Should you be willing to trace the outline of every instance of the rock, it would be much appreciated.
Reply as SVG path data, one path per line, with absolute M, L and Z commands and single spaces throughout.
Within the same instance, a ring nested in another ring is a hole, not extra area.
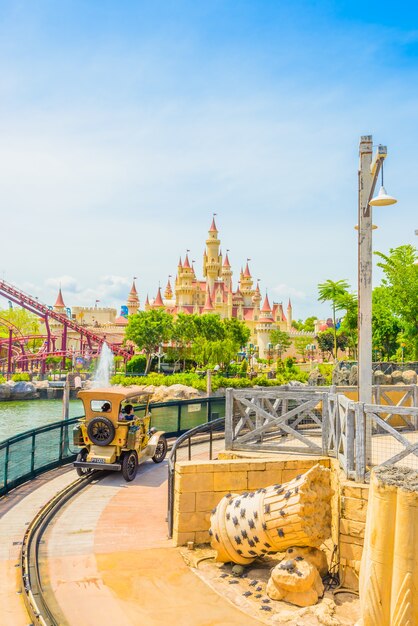
M 353 365 L 350 370 L 349 377 L 349 385 L 352 386 L 357 386 L 358 382 L 358 367 L 357 365 Z
M 241 565 L 237 564 L 235 564 L 232 568 L 232 574 L 234 574 L 236 576 L 242 576 L 245 572 L 245 567 Z
M 308 385 L 314 386 L 318 386 L 326 384 L 325 383 L 325 379 L 318 369 L 313 369 L 310 373 L 308 381 Z
M 406 370 L 405 372 L 404 370 L 402 377 L 403 381 L 406 385 L 417 384 L 417 373 L 413 370 Z
M 11 388 L 9 384 L 5 383 L 6 384 L 0 384 L 0 401 L 3 401 L 10 400 L 11 394 Z
M 313 547 L 302 547 L 296 546 L 287 549 L 284 560 L 289 559 L 297 560 L 297 557 L 301 557 L 311 563 L 318 570 L 321 577 L 324 577 L 328 571 L 328 565 L 325 553 L 321 550 L 317 548 Z
M 283 600 L 302 607 L 310 606 L 317 603 L 319 598 L 323 594 L 324 590 L 323 584 L 317 568 L 302 556 L 299 556 L 294 559 L 285 559 L 272 570 L 271 575 L 266 588 L 266 592 L 269 597 L 274 600 Z
M 335 368 L 333 371 L 332 378 L 333 385 L 334 384 L 338 386 L 345 386 L 349 385 L 349 381 L 350 373 L 349 369 L 345 367 L 343 367 L 340 369 Z
M 391 385 L 392 383 L 392 378 L 391 374 L 388 374 L 384 376 L 384 382 L 383 384 L 387 385 Z
M 378 385 L 386 384 L 385 383 L 386 376 L 382 370 L 376 370 L 373 374 L 373 384 Z
M 42 381 L 37 381 L 33 383 L 35 385 L 35 389 L 37 390 L 44 389 L 48 389 L 49 385 L 49 381 L 48 380 L 44 380 Z
M 396 371 L 393 371 L 391 376 L 392 378 L 392 384 L 400 384 L 398 383 L 404 384 L 403 377 L 403 372 L 399 370 L 394 370 Z
M 14 384 L 11 388 L 11 393 L 10 400 L 27 400 L 36 399 L 38 396 L 34 383 L 20 381 Z

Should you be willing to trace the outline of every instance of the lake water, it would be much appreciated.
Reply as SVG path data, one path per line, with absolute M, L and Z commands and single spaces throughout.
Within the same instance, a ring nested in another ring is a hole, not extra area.
M 62 419 L 62 400 L 35 400 L 33 401 L 22 401 L 0 402 L 0 441 L 15 435 Z M 83 406 L 81 400 L 70 400 L 70 417 L 77 417 L 84 414 Z

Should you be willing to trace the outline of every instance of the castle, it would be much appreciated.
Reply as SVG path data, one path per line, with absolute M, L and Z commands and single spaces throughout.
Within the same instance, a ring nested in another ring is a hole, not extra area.
M 145 310 L 162 309 L 176 316 L 180 313 L 201 315 L 211 313 L 218 314 L 222 318 L 235 318 L 244 322 L 251 331 L 251 342 L 259 347 L 259 356 L 265 359 L 269 348 L 271 330 L 276 328 L 292 333 L 292 306 L 289 300 L 285 316 L 282 304 L 274 302 L 271 307 L 267 293 L 261 306 L 262 298 L 258 282 L 254 283 L 247 260 L 245 270 L 241 270 L 237 287 L 234 291 L 233 274 L 227 253 L 223 259 L 217 229 L 214 217 L 209 230 L 203 257 L 203 280 L 198 279 L 187 253 L 183 263 L 180 257 L 173 291 L 170 280 L 168 281 L 163 298 L 160 287 L 154 300 L 150 301 L 147 295 Z
M 217 314 L 222 318 L 235 318 L 245 323 L 251 333 L 250 342 L 258 348 L 260 358 L 267 358 L 270 346 L 270 334 L 273 328 L 288 332 L 292 339 L 300 335 L 292 326 L 292 306 L 289 299 L 285 315 L 282 304 L 274 302 L 272 306 L 266 293 L 262 306 L 262 297 L 258 282 L 253 280 L 247 259 L 245 269 L 241 269 L 237 286 L 234 291 L 233 274 L 227 252 L 224 258 L 220 247 L 220 243 L 214 217 L 209 230 L 203 257 L 203 280 L 198 279 L 187 253 L 183 262 L 180 257 L 173 290 L 169 279 L 163 295 L 159 286 L 155 299 L 151 300 L 147 297 L 144 307 L 146 311 L 152 309 L 162 309 L 176 317 L 179 313 L 200 315 L 210 313 Z M 56 312 L 69 316 L 86 328 L 105 335 L 111 341 L 118 343 L 123 341 L 128 315 L 136 314 L 141 306 L 134 279 L 126 303 L 118 316 L 116 309 L 108 307 L 75 307 L 67 309 L 60 289 L 54 307 Z M 69 332 L 69 345 L 76 345 L 76 337 Z M 58 332 L 59 323 L 50 321 L 52 330 Z

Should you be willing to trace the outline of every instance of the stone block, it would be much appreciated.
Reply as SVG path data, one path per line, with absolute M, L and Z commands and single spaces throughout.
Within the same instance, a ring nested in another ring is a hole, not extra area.
M 174 542 L 176 546 L 181 546 L 186 545 L 188 541 L 195 541 L 195 533 L 193 532 L 179 532 L 175 530 L 174 529 L 173 536 L 173 542 Z
M 355 544 L 361 546 L 363 546 L 364 542 L 364 538 L 357 536 L 357 537 L 349 535 L 345 535 L 341 533 L 340 534 L 340 542 L 351 544 Z
M 364 539 L 365 526 L 365 522 L 358 522 L 342 518 L 340 521 L 340 532 L 342 535 L 346 535 L 359 538 Z
M 243 491 L 247 489 L 247 474 L 246 470 L 241 472 L 237 471 L 225 473 L 217 472 L 213 474 L 213 490 L 218 492 L 221 491 L 223 492 L 228 491 Z M 205 490 L 201 489 L 200 491 L 209 491 L 209 489 Z
M 175 465 L 175 469 L 176 473 L 182 474 L 191 473 L 195 473 L 196 471 L 196 463 L 191 461 L 178 461 Z
M 367 501 L 356 498 L 342 497 L 342 517 L 350 520 L 364 522 L 366 521 L 367 507 Z
M 199 512 L 204 511 L 208 512 L 212 510 L 218 504 L 221 499 L 228 491 L 222 492 L 201 492 L 196 494 L 196 503 L 195 510 Z
M 340 542 L 340 557 L 350 560 L 361 560 L 363 550 L 363 546 L 358 545 L 353 543 Z
M 174 499 L 174 509 L 180 512 L 193 512 L 196 508 L 196 496 L 195 492 L 185 493 L 181 493 L 176 491 Z
M 270 486 L 274 484 L 282 482 L 282 470 L 277 470 L 253 471 L 248 471 L 248 489 L 253 490 L 261 488 Z
M 198 544 L 206 544 L 210 543 L 210 536 L 208 531 L 197 531 L 195 534 L 195 543 Z
M 362 499 L 362 489 L 360 485 L 348 484 L 344 484 L 342 487 L 342 495 L 346 497 L 353 498 Z
M 176 530 L 180 533 L 185 532 L 193 532 L 200 531 L 209 530 L 210 524 L 210 512 L 194 512 L 190 513 L 185 512 L 178 514 Z
M 179 492 L 183 493 L 192 492 L 214 491 L 214 473 L 212 472 L 210 473 L 193 473 L 189 474 L 187 473 L 181 476 L 181 478 L 176 484 L 176 488 Z
M 304 473 L 307 469 L 294 468 L 296 469 L 286 469 L 282 471 L 282 478 L 281 482 L 288 482 L 295 478 L 297 476 Z

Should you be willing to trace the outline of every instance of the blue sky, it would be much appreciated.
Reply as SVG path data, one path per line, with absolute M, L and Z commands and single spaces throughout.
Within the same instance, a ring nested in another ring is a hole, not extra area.
M 0 2 L 0 206 L 3 235 L 0 250 L 0 270 L 5 278 L 51 304 L 61 281 L 67 305 L 122 304 L 133 275 L 137 276 L 141 301 L 175 272 L 179 255 L 190 249 L 199 274 L 204 244 L 212 213 L 216 212 L 223 248 L 228 248 L 235 273 L 249 256 L 253 273 L 274 301 L 292 299 L 295 316 L 327 315 L 327 308 L 316 302 L 318 281 L 347 278 L 355 289 L 357 266 L 356 236 L 358 141 L 361 134 L 373 134 L 375 142 L 387 144 L 389 154 L 385 167 L 385 186 L 399 201 L 397 205 L 375 210 L 374 248 L 385 252 L 406 242 L 416 244 L 418 180 L 418 7 L 410 2 L 389 3 L 213 0 L 186 2 L 71 1 Z

